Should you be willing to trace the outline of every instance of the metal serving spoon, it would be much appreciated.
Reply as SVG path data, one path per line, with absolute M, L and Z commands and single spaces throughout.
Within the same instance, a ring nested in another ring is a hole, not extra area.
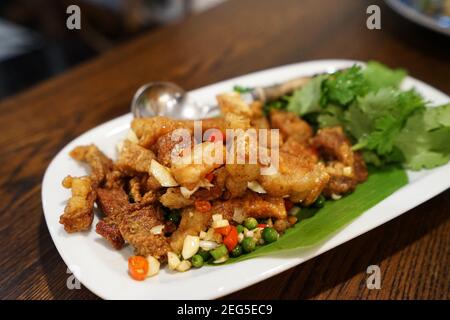
M 170 117 L 176 119 L 197 119 L 208 118 L 217 115 L 219 110 L 217 105 L 198 104 L 192 101 L 188 101 L 186 91 L 175 84 L 170 82 L 151 82 L 140 87 L 135 94 L 132 100 L 131 111 L 135 118 L 139 118 L 152 117 L 157 115 Z M 310 79 L 317 75 L 300 77 L 275 85 L 264 87 L 257 87 L 252 89 L 248 92 L 242 94 L 244 101 L 250 102 L 255 101 L 260 101 L 264 103 L 268 101 L 272 101 L 295 90 L 304 86 Z M 328 70 L 324 73 L 332 73 L 338 71 L 334 69 Z
M 198 119 L 210 116 L 218 111 L 218 105 L 201 105 L 195 102 L 187 101 L 187 95 L 186 91 L 175 84 L 170 82 L 151 82 L 140 87 L 135 94 L 132 101 L 131 108 L 132 113 L 135 118 L 139 118 L 150 117 L 160 115 L 178 119 Z M 283 83 L 266 87 L 257 87 L 243 94 L 244 100 L 248 102 L 258 100 L 264 102 L 274 100 L 299 88 L 306 84 L 312 77 L 300 77 Z

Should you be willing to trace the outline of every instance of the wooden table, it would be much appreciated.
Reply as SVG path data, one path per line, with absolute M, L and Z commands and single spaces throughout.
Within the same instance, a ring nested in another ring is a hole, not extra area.
M 326 58 L 377 59 L 389 65 L 405 67 L 414 76 L 450 94 L 450 39 L 423 29 L 401 18 L 380 1 L 330 0 L 323 1 L 273 0 L 234 0 L 177 24 L 149 33 L 94 60 L 0 104 L 0 211 L 0 242 L 0 299 L 96 299 L 87 289 L 68 290 L 66 286 L 66 267 L 54 246 L 45 223 L 41 206 L 41 182 L 45 169 L 54 155 L 68 142 L 88 129 L 127 112 L 132 95 L 141 84 L 157 79 L 175 81 L 188 90 L 253 71 L 295 62 Z M 449 299 L 450 190 L 446 192 L 394 220 L 331 251 L 270 279 L 230 295 L 224 299 L 248 298 L 259 299 Z M 366 7 L 375 2 L 382 8 L 382 30 L 369 31 L 366 27 Z M 367 290 L 366 285 L 366 268 L 373 264 L 380 265 L 383 284 L 381 290 Z

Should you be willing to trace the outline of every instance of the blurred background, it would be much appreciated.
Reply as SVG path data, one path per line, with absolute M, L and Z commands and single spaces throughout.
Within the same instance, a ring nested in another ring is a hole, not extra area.
M 144 32 L 161 26 L 179 21 L 189 15 L 198 14 L 227 0 L 75 0 L 0 0 L 0 99 L 13 95 L 35 84 L 72 67 Z M 68 15 L 66 11 L 67 7 L 74 4 L 81 8 L 82 30 L 69 30 L 65 28 Z
M 194 15 L 214 7 L 227 0 L 69 0 L 0 0 L 0 99 L 13 95 L 37 83 L 66 70 L 146 31 L 179 21 L 190 15 Z M 394 9 L 406 12 L 410 19 L 416 19 L 419 12 L 430 19 L 421 20 L 433 24 L 432 18 L 450 31 L 450 0 L 385 0 Z M 74 3 L 81 8 L 82 30 L 69 30 L 65 28 L 67 19 L 66 8 Z

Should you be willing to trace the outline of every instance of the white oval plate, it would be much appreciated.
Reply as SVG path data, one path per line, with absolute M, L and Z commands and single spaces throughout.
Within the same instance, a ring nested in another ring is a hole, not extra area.
M 164 268 L 159 275 L 140 282 L 132 280 L 127 273 L 127 257 L 132 254 L 130 247 L 119 251 L 114 250 L 94 231 L 72 234 L 67 234 L 58 221 L 71 192 L 61 187 L 61 181 L 68 174 L 75 175 L 83 175 L 87 174 L 86 168 L 70 158 L 67 153 L 77 145 L 94 143 L 109 156 L 115 158 L 115 144 L 124 137 L 133 116 L 128 114 L 107 122 L 85 133 L 71 142 L 60 151 L 47 168 L 42 185 L 42 201 L 46 222 L 54 243 L 67 266 L 72 270 L 85 287 L 104 299 L 211 299 L 220 297 L 266 279 L 316 256 L 364 233 L 394 218 L 447 189 L 450 185 L 450 164 L 431 170 L 409 173 L 410 183 L 363 214 L 337 233 L 314 247 L 281 252 L 273 255 L 253 259 L 233 264 L 215 267 L 207 267 L 183 273 L 174 273 Z M 214 103 L 214 97 L 218 93 L 231 90 L 232 86 L 237 84 L 247 86 L 266 85 L 304 75 L 309 75 L 344 68 L 360 62 L 345 60 L 320 60 L 289 65 L 254 73 L 215 84 L 190 92 L 189 97 L 197 101 Z M 408 77 L 404 82 L 405 88 L 414 87 L 429 100 L 439 104 L 448 102 L 450 97 L 417 80 Z M 94 217 L 94 226 L 99 218 Z

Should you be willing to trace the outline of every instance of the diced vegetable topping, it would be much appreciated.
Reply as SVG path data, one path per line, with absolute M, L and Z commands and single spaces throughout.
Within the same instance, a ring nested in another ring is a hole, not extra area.
M 244 220 L 244 225 L 247 229 L 251 230 L 257 227 L 258 223 L 256 219 L 252 217 L 249 217 Z
M 270 243 L 274 242 L 278 239 L 279 235 L 277 231 L 274 228 L 268 227 L 262 231 L 262 237 L 265 242 Z
M 192 265 L 197 268 L 199 268 L 203 266 L 204 262 L 203 257 L 201 255 L 197 254 L 193 256 L 191 260 L 192 260 Z
M 136 280 L 140 281 L 144 280 L 147 276 L 149 269 L 149 264 L 146 258 L 145 258 L 141 256 L 130 256 L 128 260 L 128 266 L 129 272 L 132 278 Z
M 167 254 L 168 258 L 168 266 L 170 270 L 174 270 L 178 267 L 181 262 L 179 257 L 176 253 L 172 252 L 168 252 Z
M 210 252 L 202 249 L 200 249 L 197 254 L 198 255 L 200 255 L 202 257 L 204 262 L 206 262 L 210 260 L 211 259 L 211 255 Z
M 195 236 L 187 235 L 184 240 L 182 252 L 182 255 L 184 259 L 188 259 L 195 255 L 199 249 L 199 244 L 200 240 L 199 237 Z
M 185 260 L 181 261 L 181 262 L 176 269 L 176 270 L 180 272 L 184 272 L 190 269 L 192 265 L 190 261 L 186 260 Z
M 221 245 L 215 249 L 210 251 L 210 253 L 214 260 L 217 260 L 221 258 L 227 254 L 228 252 L 228 251 L 225 245 L 221 244 L 223 245 Z
M 148 264 L 148 270 L 147 277 L 150 277 L 158 274 L 160 269 L 160 263 L 156 258 L 152 256 L 148 256 L 147 258 Z
M 232 227 L 230 225 L 226 225 L 228 226 L 216 228 L 214 229 L 215 231 L 216 232 L 222 235 L 222 236 L 226 236 L 230 232 Z
M 237 246 L 238 242 L 238 235 L 237 228 L 231 225 L 229 233 L 227 234 L 223 240 L 223 244 L 227 247 L 228 251 L 231 251 Z
M 243 250 L 242 246 L 238 244 L 231 252 L 232 253 L 230 253 L 232 257 L 238 257 L 243 254 Z
M 256 247 L 256 241 L 251 237 L 245 237 L 241 244 L 244 251 L 248 253 L 254 251 Z

